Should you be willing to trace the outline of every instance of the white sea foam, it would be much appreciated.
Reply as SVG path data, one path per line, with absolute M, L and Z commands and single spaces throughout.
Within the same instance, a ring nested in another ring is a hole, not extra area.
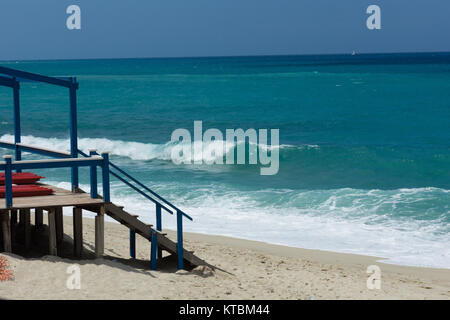
M 363 190 L 346 188 L 330 190 L 284 190 L 278 189 L 243 192 L 218 185 L 193 188 L 179 182 L 158 186 L 159 192 L 195 218 L 195 222 L 185 222 L 185 231 L 225 235 L 298 247 L 371 255 L 387 258 L 389 263 L 431 267 L 450 268 L 450 228 L 448 222 L 450 211 L 450 190 L 435 188 L 406 188 L 394 190 Z M 150 144 L 115 140 L 82 138 L 79 143 L 81 149 L 96 148 L 100 151 L 108 151 L 117 156 L 127 157 L 135 160 L 170 159 L 171 144 Z M 112 186 L 112 200 L 125 206 L 130 212 L 140 214 L 145 221 L 154 223 L 154 209 L 150 202 L 121 185 L 114 182 Z M 68 152 L 69 139 L 45 138 L 25 136 L 22 143 Z M 176 229 L 176 222 L 173 216 L 166 214 L 163 219 L 163 227 Z M 67 188 L 71 187 L 68 182 L 55 181 L 50 183 Z M 315 146 L 291 146 L 285 145 L 280 148 L 315 148 Z M 0 139 L 10 141 L 14 140 L 12 135 L 3 135 Z M 89 186 L 82 186 L 87 192 Z
M 408 206 L 447 194 L 449 190 L 434 188 L 419 188 L 392 190 L 366 190 L 348 189 L 298 191 L 288 190 L 265 190 L 246 192 L 208 188 L 182 192 L 178 183 L 162 186 L 161 193 L 167 196 L 194 218 L 194 222 L 185 221 L 184 227 L 185 231 L 228 236 L 296 247 L 369 255 L 389 259 L 383 262 L 403 265 L 445 268 L 450 268 L 450 231 L 445 219 L 450 213 L 448 194 L 446 203 L 440 207 L 427 209 L 436 211 L 430 219 L 411 219 L 407 216 L 396 217 L 393 213 L 398 213 L 398 206 L 404 206 L 402 210 L 408 212 Z M 127 190 L 123 185 L 113 185 L 112 196 L 113 201 L 126 207 L 130 212 L 140 214 L 142 219 L 150 223 L 155 223 L 154 205 L 145 199 Z M 176 218 L 168 214 L 163 214 L 163 228 L 176 229 Z M 280 202 L 264 201 L 273 194 L 284 197 Z M 70 188 L 69 182 L 59 183 L 60 187 Z M 89 186 L 81 186 L 87 190 Z
M 78 138 L 79 148 L 86 152 L 90 149 L 97 149 L 98 152 L 107 151 L 113 155 L 125 157 L 135 160 L 151 160 L 155 159 L 171 161 L 171 151 L 175 144 L 172 142 L 168 142 L 161 144 L 145 143 L 129 141 L 116 140 L 112 140 L 105 138 Z M 193 161 L 203 160 L 213 160 L 218 157 L 224 157 L 235 145 L 221 140 L 217 140 L 206 143 L 203 143 L 203 153 L 194 153 Z M 22 136 L 22 143 L 49 149 L 68 152 L 70 144 L 69 139 L 36 137 L 30 135 L 26 136 Z M 286 149 L 291 148 L 319 148 L 315 145 L 296 146 L 290 145 L 270 146 L 258 144 L 258 147 L 265 150 L 276 148 Z M 12 142 L 14 139 L 14 135 L 6 134 L 0 137 L 0 140 Z M 191 144 L 194 150 L 202 150 L 196 147 L 200 142 L 195 141 Z M 218 150 L 217 145 L 226 147 L 221 152 L 217 152 Z
M 450 230 L 443 220 L 445 215 L 450 213 L 448 206 L 436 209 L 443 210 L 437 219 L 414 220 L 407 217 L 394 217 L 395 205 L 399 202 L 409 204 L 419 201 L 424 201 L 434 193 L 440 194 L 442 189 L 428 188 L 418 197 L 411 200 L 402 189 L 399 199 L 395 200 L 396 191 L 384 192 L 376 189 L 370 197 L 370 191 L 346 189 L 297 192 L 290 204 L 276 205 L 261 203 L 261 199 L 270 195 L 271 190 L 263 190 L 259 196 L 254 193 L 230 192 L 205 190 L 199 198 L 189 194 L 177 201 L 185 211 L 194 217 L 195 223 L 186 223 L 186 231 L 225 235 L 297 247 L 363 254 L 387 258 L 389 263 L 431 267 L 450 268 Z M 143 209 L 142 205 L 135 197 L 123 199 L 124 205 L 133 206 L 138 211 Z M 175 221 L 171 216 L 167 223 L 171 228 L 175 228 Z M 311 200 L 298 206 L 299 198 Z M 416 194 L 421 191 L 414 188 L 411 192 Z M 369 198 L 368 204 L 363 203 Z

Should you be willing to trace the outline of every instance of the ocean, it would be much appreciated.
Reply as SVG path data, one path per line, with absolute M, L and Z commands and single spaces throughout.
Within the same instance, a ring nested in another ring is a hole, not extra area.
M 388 263 L 418 266 L 450 268 L 450 56 L 446 53 L 289 56 L 94 60 L 34 61 L 0 62 L 3 66 L 55 76 L 64 75 L 76 76 L 81 84 L 78 93 L 79 148 L 85 151 L 91 148 L 111 152 L 111 160 L 192 216 L 194 221 L 184 223 L 185 231 L 223 235 L 298 247 L 386 257 Z M 203 120 L 203 129 L 280 129 L 280 161 L 278 175 L 262 176 L 258 165 L 175 165 L 171 160 L 171 133 L 180 127 L 192 131 L 195 120 Z M 64 151 L 69 150 L 69 111 L 67 90 L 43 84 L 25 83 L 21 86 L 22 131 L 24 143 Z M 118 181 L 112 178 L 112 199 L 151 224 L 154 220 L 154 205 Z M 13 127 L 12 91 L 7 88 L 0 88 L 0 139 L 12 141 Z M 67 169 L 36 171 L 47 177 L 45 181 L 69 188 L 70 176 Z M 175 217 L 163 215 L 163 227 L 175 228 Z M 88 170 L 81 170 L 81 186 L 88 190 Z M 35 155 L 24 155 L 25 159 L 34 159 Z M 11 151 L 0 149 L 1 156 Z

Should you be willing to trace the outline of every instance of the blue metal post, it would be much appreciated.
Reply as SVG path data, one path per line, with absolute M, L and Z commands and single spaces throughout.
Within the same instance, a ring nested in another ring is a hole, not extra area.
M 183 217 L 181 212 L 177 209 L 177 247 L 178 265 L 178 269 L 182 269 L 184 268 L 183 245 L 183 240 L 182 221 Z
M 4 156 L 5 162 L 6 162 L 5 169 L 5 197 L 6 207 L 8 208 L 12 207 L 13 196 L 12 187 L 12 156 Z
M 72 77 L 72 84 L 69 89 L 70 97 L 70 152 L 72 158 L 78 158 L 77 127 L 77 98 L 76 94 L 77 86 L 76 79 Z M 71 167 L 72 179 L 72 191 L 75 191 L 76 187 L 77 189 L 79 185 L 78 167 Z
M 18 82 L 14 79 L 13 95 L 14 103 L 14 132 L 15 154 L 15 160 L 20 162 L 21 158 L 21 151 L 17 144 L 22 142 L 21 141 L 21 131 L 20 110 L 20 96 L 19 92 L 20 88 L 20 83 Z M 18 168 L 17 172 L 21 172 L 20 168 L 19 170 Z
M 136 234 L 131 228 L 130 231 L 130 258 L 131 256 L 134 260 L 136 257 Z
M 94 165 L 90 167 L 90 190 L 91 198 L 95 198 L 94 199 L 98 198 L 97 179 L 97 167 L 98 166 Z M 96 155 L 97 154 L 96 150 L 89 150 L 89 154 L 91 157 Z
M 161 205 L 160 203 L 156 203 L 156 228 L 158 231 L 162 231 L 162 220 L 161 209 Z M 158 249 L 158 258 L 162 258 L 162 250 L 160 249 Z
M 157 264 L 157 254 L 158 250 L 157 235 L 155 231 L 151 229 L 151 268 L 152 270 L 156 270 Z
M 102 172 L 103 198 L 104 202 L 110 202 L 110 185 L 109 158 L 109 153 L 106 152 L 101 154 L 103 158 Z
M 162 222 L 161 209 L 161 205 L 158 203 L 156 203 L 156 228 L 158 231 L 162 231 Z

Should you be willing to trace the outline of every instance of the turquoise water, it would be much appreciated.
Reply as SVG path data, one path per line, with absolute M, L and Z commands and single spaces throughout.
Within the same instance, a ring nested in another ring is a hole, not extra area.
M 3 62 L 4 66 L 51 75 L 75 75 L 80 82 L 78 115 L 80 146 L 83 150 L 94 148 L 112 151 L 112 160 L 191 214 L 196 221 L 185 224 L 188 231 L 220 234 L 294 246 L 374 255 L 389 258 L 392 263 L 450 268 L 450 54 L 431 54 L 361 55 L 161 59 L 98 60 L 23 62 Z M 170 159 L 172 131 L 178 128 L 193 130 L 193 120 L 203 120 L 203 128 L 234 129 L 263 128 L 280 130 L 280 169 L 276 176 L 261 176 L 257 165 L 174 165 Z M 39 84 L 24 83 L 21 89 L 23 142 L 60 150 L 68 150 L 68 99 L 66 90 Z M 113 181 L 113 200 L 122 203 L 151 222 L 154 218 L 152 205 L 117 181 Z M 11 91 L 0 87 L 0 139 L 11 140 L 13 131 Z M 44 171 L 48 181 L 68 186 L 69 176 L 64 169 Z M 174 227 L 173 217 L 166 217 L 165 226 Z M 88 176 L 83 170 L 81 181 L 87 188 Z

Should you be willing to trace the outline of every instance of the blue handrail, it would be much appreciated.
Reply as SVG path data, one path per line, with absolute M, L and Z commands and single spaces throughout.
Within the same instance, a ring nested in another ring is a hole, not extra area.
M 149 200 L 156 204 L 158 204 L 163 208 L 169 213 L 173 215 L 172 211 L 171 211 L 166 207 L 158 202 L 136 187 L 121 177 L 113 171 L 110 170 L 110 174 L 111 174 L 119 180 L 124 183 L 131 188 L 145 197 Z
M 176 246 L 178 265 L 179 270 L 184 268 L 183 230 L 183 222 L 182 220 L 183 216 L 192 221 L 194 220 L 188 215 L 168 201 L 163 198 L 126 172 L 108 160 L 108 166 L 110 166 L 122 174 L 154 196 L 175 210 L 177 214 L 177 242 Z M 173 214 L 172 211 L 146 193 L 135 186 L 115 172 L 109 169 L 109 173 L 151 201 L 155 203 L 156 207 L 156 227 L 159 232 L 162 228 L 161 219 L 161 208 L 164 208 L 168 213 Z M 158 247 L 157 238 L 157 233 L 152 229 L 150 230 L 151 238 L 151 268 L 156 270 L 156 263 Z M 135 238 L 135 231 L 130 228 L 130 257 L 135 258 L 136 247 Z M 90 150 L 90 156 L 78 149 L 78 153 L 84 157 L 88 157 L 97 154 L 95 150 Z
M 0 140 L 0 147 L 17 150 L 21 150 L 57 158 L 57 160 L 38 160 L 20 161 L 18 158 L 14 163 L 11 156 L 5 156 L 5 162 L 0 162 L 0 170 L 5 170 L 5 199 L 7 208 L 12 207 L 12 170 L 33 169 L 58 168 L 69 167 L 73 169 L 84 166 L 90 167 L 91 193 L 92 198 L 98 197 L 97 188 L 97 166 L 100 166 L 102 170 L 103 200 L 110 203 L 110 185 L 109 176 L 112 175 L 151 201 L 155 203 L 156 207 L 156 230 L 162 231 L 161 214 L 161 208 L 164 208 L 168 213 L 173 214 L 172 210 L 176 211 L 177 219 L 177 241 L 176 248 L 178 259 L 178 268 L 183 270 L 184 262 L 183 235 L 183 227 L 182 220 L 183 216 L 192 221 L 194 219 L 168 201 L 163 198 L 120 168 L 110 162 L 108 153 L 102 153 L 100 158 L 97 152 L 91 150 L 89 156 L 77 148 L 77 153 L 89 159 L 82 159 L 71 157 L 71 154 L 26 145 L 19 143 L 11 143 Z M 152 241 L 151 252 L 151 263 L 152 269 L 156 269 L 156 259 L 158 248 L 157 232 L 150 228 Z M 133 256 L 135 252 L 135 231 L 130 228 L 130 254 Z M 110 170 L 110 166 L 148 192 L 146 193 L 115 172 Z M 160 201 L 156 200 L 152 196 L 157 197 Z M 173 209 L 167 208 L 164 204 L 165 204 Z
M 143 188 L 150 193 L 172 208 L 178 213 L 178 212 L 193 222 L 193 218 L 188 215 L 168 201 L 156 193 L 132 176 L 116 165 L 109 161 L 109 165 Z M 155 203 L 160 203 L 161 207 L 171 214 L 174 213 L 158 201 L 154 199 L 150 196 L 130 183 L 113 171 L 110 171 L 111 174 L 127 185 L 132 188 L 151 201 Z M 85 157 L 89 157 L 87 154 L 80 150 L 78 150 L 79 154 Z
M 102 156 L 98 156 L 88 157 L 87 159 L 73 158 L 54 159 L 44 160 L 12 161 L 12 156 L 4 156 L 4 162 L 0 162 L 0 171 L 5 171 L 5 196 L 6 208 L 11 208 L 13 204 L 12 170 L 35 169 L 64 168 L 93 167 L 99 166 L 102 168 L 103 188 L 103 198 L 106 203 L 110 201 L 109 192 L 110 194 L 108 154 L 102 152 Z M 98 187 L 91 185 L 91 189 Z
M 42 148 L 30 146 L 25 144 L 19 143 L 15 143 L 3 141 L 0 141 L 0 147 L 3 148 L 14 150 L 18 150 L 26 152 L 47 156 L 55 158 L 71 158 L 71 154 L 69 153 L 61 152 Z M 18 160 L 20 159 L 15 159 Z
M 159 195 L 140 182 L 136 179 L 127 173 L 116 165 L 112 163 L 110 163 L 111 166 L 123 174 L 137 184 L 146 190 L 159 199 L 166 204 L 171 207 L 176 211 L 180 212 L 181 214 L 187 218 L 192 221 L 193 220 L 191 217 L 175 206 L 170 202 Z

